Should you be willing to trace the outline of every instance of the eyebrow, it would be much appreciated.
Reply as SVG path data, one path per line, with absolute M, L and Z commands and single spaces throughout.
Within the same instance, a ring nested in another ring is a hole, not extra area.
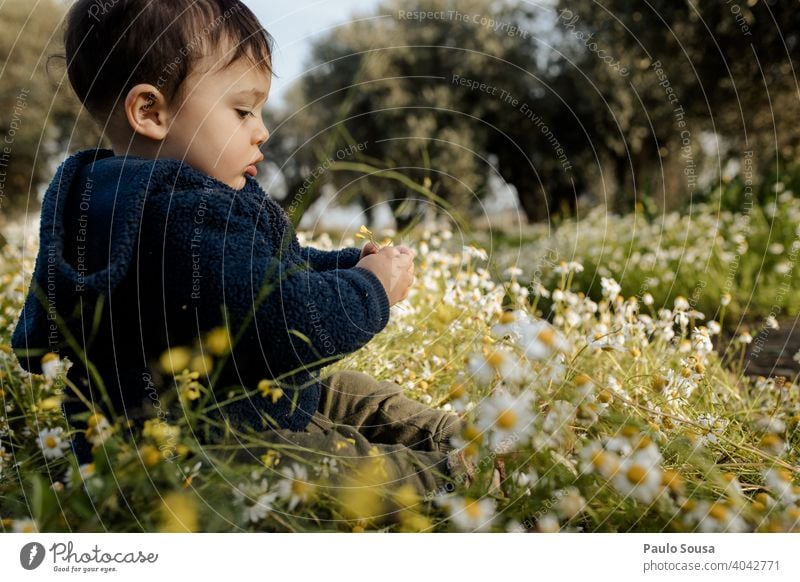
M 261 99 L 266 99 L 266 94 L 265 92 L 255 88 L 243 90 L 234 93 L 235 96 L 244 95 L 252 95 Z

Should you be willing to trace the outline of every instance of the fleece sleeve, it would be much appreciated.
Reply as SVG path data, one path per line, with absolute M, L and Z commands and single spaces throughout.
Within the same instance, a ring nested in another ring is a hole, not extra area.
M 257 222 L 241 201 L 218 197 L 212 205 L 190 192 L 160 200 L 148 214 L 149 232 L 151 253 L 161 257 L 158 267 L 167 325 L 179 332 L 188 327 L 195 327 L 198 333 L 226 323 L 234 342 L 232 357 L 238 381 L 250 388 L 263 378 L 273 378 L 301 370 L 310 371 L 328 365 L 363 346 L 388 323 L 389 301 L 381 282 L 373 273 L 362 268 L 335 269 L 318 272 L 310 269 L 300 254 L 282 252 L 275 247 L 272 222 Z
M 320 271 L 325 271 L 337 269 L 346 269 L 353 268 L 358 262 L 360 258 L 361 249 L 354 247 L 333 251 L 326 251 L 317 249 L 310 247 L 301 247 L 301 254 L 303 258 L 310 266 L 313 270 Z

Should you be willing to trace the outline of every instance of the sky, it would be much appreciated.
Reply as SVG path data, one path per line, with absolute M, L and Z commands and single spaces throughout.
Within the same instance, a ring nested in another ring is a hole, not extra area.
M 276 46 L 274 57 L 275 73 L 279 76 L 273 79 L 269 101 L 276 105 L 282 103 L 285 92 L 303 73 L 305 60 L 308 56 L 311 42 L 333 28 L 349 21 L 355 12 L 366 13 L 374 13 L 380 0 L 244 0 L 246 5 L 255 13 L 264 27 L 275 38 Z

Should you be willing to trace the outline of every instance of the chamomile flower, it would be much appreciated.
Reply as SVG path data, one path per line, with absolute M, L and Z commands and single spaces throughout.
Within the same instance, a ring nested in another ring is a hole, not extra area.
M 50 352 L 42 357 L 41 362 L 42 374 L 49 380 L 55 380 L 64 372 L 63 368 L 64 368 L 62 361 L 56 353 Z
M 285 468 L 282 474 L 284 478 L 278 482 L 276 489 L 278 496 L 282 499 L 288 501 L 288 508 L 291 512 L 298 504 L 309 501 L 315 492 L 316 486 L 309 481 L 308 472 L 304 465 L 294 464 L 286 469 Z
M 713 346 L 708 328 L 702 327 L 700 328 L 694 327 L 692 334 L 693 349 L 700 355 L 705 356 L 713 351 Z
M 19 520 L 14 520 L 12 528 L 14 533 L 35 533 L 39 531 L 38 526 L 35 520 L 31 519 L 21 519 Z
M 568 520 L 573 518 L 583 512 L 586 504 L 585 500 L 580 494 L 577 488 L 573 487 L 569 487 L 559 491 L 555 494 L 558 499 L 557 506 L 558 512 L 563 518 Z
M 705 533 L 719 533 L 723 532 L 732 533 L 740 533 L 752 530 L 737 511 L 721 501 L 715 502 L 710 502 L 702 500 L 696 502 L 693 508 L 686 515 L 687 521 L 696 526 L 697 531 Z
M 110 437 L 113 432 L 112 426 L 106 418 L 106 417 L 99 413 L 95 413 L 88 418 L 87 423 L 86 439 L 95 446 L 100 446 Z
M 622 460 L 618 470 L 611 480 L 613 487 L 626 497 L 631 497 L 642 503 L 648 504 L 652 503 L 662 490 L 662 470 L 658 464 L 652 463 L 652 459 L 645 455 L 634 455 Z
M 489 435 L 489 446 L 495 448 L 511 439 L 516 440 L 526 439 L 531 433 L 534 427 L 533 421 L 535 416 L 533 411 L 534 401 L 534 395 L 529 392 L 525 392 L 516 397 L 504 392 L 496 392 L 478 405 L 476 423 L 479 430 Z
M 524 311 L 519 310 L 514 312 L 506 312 L 501 317 L 501 322 L 492 327 L 492 333 L 497 337 L 510 337 L 521 349 L 527 358 L 533 361 L 545 361 L 550 359 L 556 351 L 564 351 L 569 348 L 569 344 L 563 336 L 546 321 L 531 318 Z
M 786 469 L 780 469 L 770 468 L 764 472 L 763 477 L 767 487 L 779 503 L 783 505 L 790 505 L 800 501 L 800 490 L 793 486 L 791 474 Z
M 270 491 L 268 482 L 266 478 L 262 478 L 258 483 L 242 483 L 232 491 L 235 503 L 241 507 L 242 515 L 245 522 L 253 523 L 257 523 L 265 519 L 272 510 L 274 503 L 279 496 L 276 492 Z
M 489 530 L 495 518 L 495 502 L 489 498 L 477 499 L 457 497 L 447 498 L 439 502 L 448 510 L 450 522 L 460 531 L 465 532 L 477 532 Z
M 510 349 L 500 346 L 488 349 L 485 353 L 474 354 L 469 358 L 467 366 L 468 370 L 478 383 L 485 386 L 489 385 L 498 377 L 510 385 L 520 385 L 527 377 L 525 366 L 516 355 Z
M 561 527 L 557 516 L 551 512 L 544 515 L 537 520 L 536 529 L 541 533 L 556 533 L 560 531 Z
M 601 277 L 601 284 L 602 292 L 603 296 L 607 298 L 613 302 L 620 293 L 621 291 L 621 287 L 613 278 L 607 277 Z
M 42 450 L 43 454 L 46 459 L 54 459 L 64 457 L 64 451 L 69 448 L 69 441 L 65 437 L 64 432 L 62 427 L 44 429 L 40 432 L 36 442 Z

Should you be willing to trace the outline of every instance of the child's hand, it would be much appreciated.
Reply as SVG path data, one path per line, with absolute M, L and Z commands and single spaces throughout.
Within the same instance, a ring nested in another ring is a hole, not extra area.
M 379 279 L 383 285 L 388 297 L 391 306 L 405 299 L 414 280 L 414 253 L 409 247 L 386 247 L 366 256 L 359 261 L 356 266 L 364 268 L 374 273 Z
M 379 252 L 380 248 L 376 243 L 372 242 L 367 242 L 362 249 L 359 260 L 371 254 L 375 254 L 375 253 Z

